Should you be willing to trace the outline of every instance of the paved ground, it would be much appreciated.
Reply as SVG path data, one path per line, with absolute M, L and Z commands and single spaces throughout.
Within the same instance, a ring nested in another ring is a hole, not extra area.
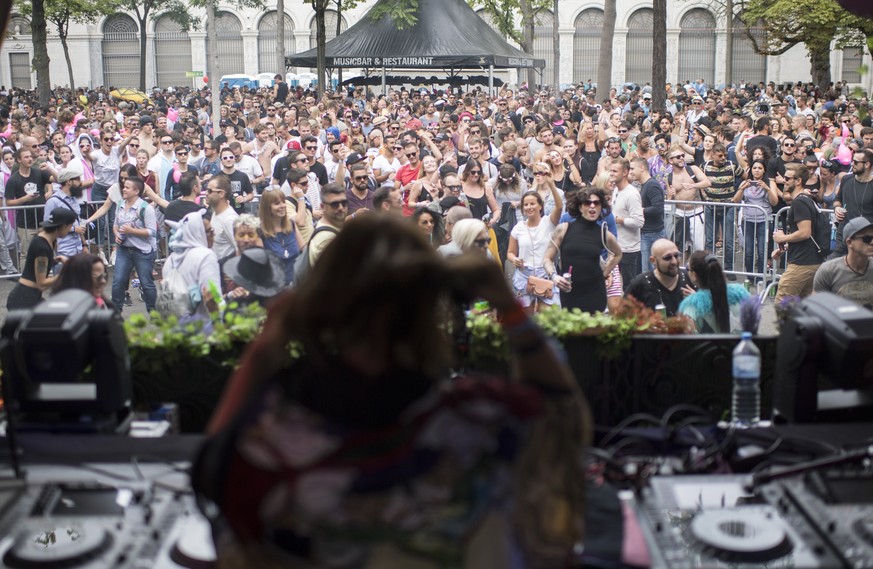
M 759 330 L 759 334 L 768 335 L 777 335 L 775 312 L 773 306 L 773 300 L 769 297 L 765 302 L 762 312 L 761 324 Z M 6 298 L 13 287 L 14 283 L 6 279 L 0 279 L 0 323 L 6 318 Z M 139 289 L 134 288 L 130 288 L 131 298 L 133 303 L 133 307 L 124 307 L 123 313 L 125 316 L 135 313 L 145 313 L 145 306 L 139 295 Z M 111 297 L 111 277 L 112 269 L 110 269 L 110 279 L 106 286 L 105 291 L 107 297 Z

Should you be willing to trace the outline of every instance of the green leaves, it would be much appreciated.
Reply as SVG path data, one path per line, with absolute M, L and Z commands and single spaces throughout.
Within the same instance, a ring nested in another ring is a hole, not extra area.
M 401 30 L 407 27 L 411 27 L 417 24 L 417 13 L 419 6 L 418 0 L 386 0 L 379 3 L 370 10 L 368 15 L 374 22 L 382 20 L 386 16 L 392 19 L 397 29 Z

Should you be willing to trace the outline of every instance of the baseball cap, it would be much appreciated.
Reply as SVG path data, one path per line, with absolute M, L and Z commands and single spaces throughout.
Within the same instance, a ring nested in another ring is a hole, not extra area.
M 645 99 L 651 99 L 652 97 L 651 93 L 645 92 L 647 93 L 643 93 L 642 98 Z
M 303 148 L 302 147 L 299 141 L 295 140 L 290 140 L 286 145 L 285 150 L 288 151 L 299 151 Z
M 146 125 L 147 124 L 153 124 L 154 122 L 151 116 L 147 115 L 142 115 L 139 120 L 139 123 L 141 127 Z
M 56 228 L 65 225 L 71 225 L 75 223 L 78 218 L 72 210 L 65 208 L 57 208 L 51 211 L 49 216 L 45 218 L 41 225 L 44 228 Z
M 346 165 L 351 165 L 359 162 L 363 160 L 364 158 L 360 153 L 356 152 L 352 152 L 347 156 L 346 161 Z
M 406 124 L 406 128 L 409 130 L 418 130 L 423 128 L 423 126 L 422 122 L 418 119 L 410 119 Z
M 869 220 L 861 216 L 848 220 L 843 229 L 843 236 L 846 241 L 852 238 L 855 234 L 864 229 L 873 225 Z
M 58 174 L 58 181 L 61 185 L 66 182 L 83 176 L 83 172 L 77 168 L 74 167 L 62 168 Z
M 445 141 L 448 140 L 448 136 L 444 133 L 437 133 L 434 137 L 434 141 L 439 142 Z

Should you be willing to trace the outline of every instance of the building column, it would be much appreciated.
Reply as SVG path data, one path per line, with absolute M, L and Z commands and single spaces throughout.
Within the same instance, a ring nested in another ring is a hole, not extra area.
M 716 50 L 714 76 L 714 86 L 722 84 L 726 82 L 727 72 L 727 31 L 723 28 L 715 29 L 716 37 Z
M 294 53 L 300 53 L 309 50 L 310 33 L 310 29 L 295 29 L 293 33 L 294 35 Z M 305 73 L 309 73 L 309 68 L 299 67 L 295 67 L 292 72 L 295 74 Z
M 258 68 L 258 34 L 257 30 L 243 30 L 241 34 L 243 41 L 244 73 L 251 75 L 257 75 L 260 71 Z
M 574 62 L 574 42 L 575 28 L 559 28 L 560 45 L 560 69 L 556 73 L 556 80 L 558 84 L 565 83 L 570 84 L 576 80 L 573 76 Z
M 206 43 L 207 33 L 204 31 L 188 31 L 191 44 L 192 71 L 203 71 L 204 76 L 208 76 L 207 64 Z
M 92 71 L 88 87 L 93 88 L 100 85 L 104 85 L 105 79 L 102 58 L 102 45 L 103 33 L 95 31 L 89 34 L 88 44 L 90 57 L 90 67 Z
M 627 28 L 615 28 L 614 34 L 612 54 L 612 85 L 617 86 L 625 82 L 626 72 L 626 45 L 628 30 Z M 598 84 L 598 94 L 605 93 L 608 95 L 609 89 L 604 90 Z M 601 54 L 601 58 L 605 55 L 611 54 Z
M 155 35 L 153 31 L 147 32 L 146 51 L 145 58 L 146 56 L 146 88 L 147 90 L 154 86 L 157 86 L 163 88 L 167 86 L 158 85 L 157 79 L 156 64 Z
M 675 28 L 666 30 L 666 74 L 667 82 L 671 82 L 675 84 L 679 79 L 679 40 L 680 30 Z M 659 86 L 653 86 L 653 88 L 662 88 Z

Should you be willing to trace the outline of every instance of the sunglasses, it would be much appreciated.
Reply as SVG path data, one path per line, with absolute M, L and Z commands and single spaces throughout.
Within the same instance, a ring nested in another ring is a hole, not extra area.
M 477 239 L 473 241 L 474 244 L 480 247 L 487 247 L 491 242 L 491 237 L 481 239 Z
M 338 209 L 342 207 L 347 207 L 348 205 L 348 200 L 336 200 L 338 201 L 330 202 L 322 202 L 325 206 L 329 206 L 333 209 Z
M 469 173 L 471 175 L 480 175 L 482 171 L 480 170 L 470 170 Z
M 674 253 L 665 255 L 660 258 L 664 261 L 668 262 L 675 259 L 680 260 L 681 259 L 681 255 L 678 251 Z
M 873 242 L 873 235 L 866 235 L 859 237 L 856 239 L 860 239 L 864 244 L 869 245 Z M 854 239 L 856 238 L 851 238 Z
M 684 156 L 682 155 L 675 155 L 668 158 L 671 160 L 684 159 Z
M 80 147 L 78 148 L 91 148 L 91 145 L 89 144 L 83 144 L 78 146 Z
M 173 142 L 173 140 L 171 139 L 169 140 L 161 140 L 161 143 L 164 144 L 172 144 Z
M 180 151 L 176 152 L 177 157 L 178 156 L 185 156 L 189 155 L 189 152 L 187 151 Z
M 111 138 L 103 138 L 102 141 L 107 142 L 111 142 L 115 139 Z
M 355 181 L 367 180 L 368 178 L 368 176 L 356 176 L 352 179 Z
M 791 148 L 795 147 L 795 144 L 791 143 L 784 143 L 782 146 L 785 148 Z
M 471 129 L 470 134 L 475 135 L 481 134 L 481 130 L 472 130 Z
M 310 151 L 312 151 L 317 150 L 317 146 L 307 146 L 303 149 Z
M 231 160 L 235 160 L 235 156 L 225 156 L 221 157 L 221 160 L 226 160 L 230 161 Z
M 128 144 L 129 147 L 134 148 L 138 148 L 141 146 L 138 144 Z
M 418 155 L 418 153 L 405 153 L 405 156 L 409 158 L 413 157 L 417 157 Z
M 447 190 L 454 192 L 460 192 L 463 186 L 459 185 L 449 185 L 445 186 Z
M 92 279 L 99 281 L 107 281 L 108 277 L 106 273 L 102 273 L 97 275 L 92 275 Z
M 869 162 L 862 160 L 854 160 L 853 158 L 852 163 L 853 164 L 865 164 Z
M 619 128 L 618 133 L 622 134 L 624 133 L 628 133 L 628 130 L 626 129 L 620 129 Z
M 602 201 L 598 200 L 586 200 L 582 202 L 582 203 L 586 205 L 594 207 L 595 206 L 600 206 Z
M 538 172 L 534 172 L 534 176 L 545 176 L 549 173 L 547 172 L 542 172 L 536 171 Z

